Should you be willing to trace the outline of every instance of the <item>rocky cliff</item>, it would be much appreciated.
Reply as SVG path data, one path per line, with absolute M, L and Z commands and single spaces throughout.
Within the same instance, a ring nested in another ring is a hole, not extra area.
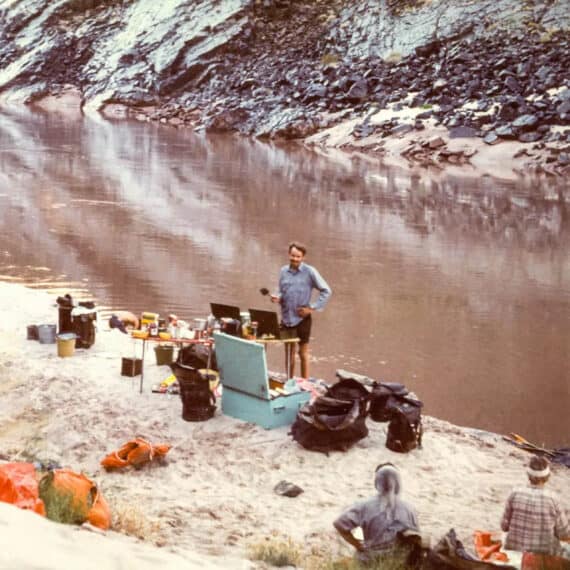
M 116 102 L 135 108 L 149 117 L 221 131 L 234 131 L 261 137 L 303 138 L 348 118 L 361 120 L 352 125 L 351 139 L 396 137 L 434 125 L 444 125 L 453 136 L 482 138 L 489 146 L 508 139 L 533 144 L 535 149 L 550 145 L 549 162 L 563 171 L 570 161 L 567 145 L 570 141 L 570 0 L 168 0 L 16 0 L 2 3 L 0 42 L 0 96 L 29 102 L 72 86 L 80 92 L 84 104 L 99 108 Z M 406 122 L 393 115 L 387 120 L 369 120 L 381 110 L 406 108 L 422 109 Z

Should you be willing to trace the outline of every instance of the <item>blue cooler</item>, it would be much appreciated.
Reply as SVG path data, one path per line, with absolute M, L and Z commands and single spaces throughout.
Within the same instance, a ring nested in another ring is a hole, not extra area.
M 310 398 L 310 391 L 299 391 L 272 396 L 270 391 L 265 349 L 262 344 L 222 333 L 214 333 L 216 355 L 222 386 L 222 412 L 227 415 L 253 423 L 269 429 L 292 424 L 296 417 L 298 411 Z

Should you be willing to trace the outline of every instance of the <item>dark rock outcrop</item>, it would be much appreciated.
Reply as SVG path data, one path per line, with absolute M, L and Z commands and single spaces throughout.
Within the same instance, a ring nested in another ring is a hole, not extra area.
M 395 121 L 371 127 L 365 119 L 352 133 L 362 139 L 374 133 L 390 136 L 425 128 L 424 121 L 430 118 L 454 132 L 466 132 L 492 145 L 506 139 L 524 142 L 570 141 L 570 14 L 565 0 L 534 0 L 521 9 L 518 0 L 438 0 L 428 3 L 411 1 L 333 0 L 174 0 L 168 3 L 128 0 L 114 2 L 70 0 L 54 3 L 43 0 L 29 0 L 26 4 L 14 3 L 0 13 L 0 91 L 29 100 L 72 85 L 80 89 L 85 102 L 99 107 L 109 101 L 134 106 L 156 105 L 161 110 L 152 117 L 216 131 L 233 131 L 261 137 L 303 138 L 347 114 L 362 118 L 388 106 L 422 106 L 426 110 L 407 125 Z

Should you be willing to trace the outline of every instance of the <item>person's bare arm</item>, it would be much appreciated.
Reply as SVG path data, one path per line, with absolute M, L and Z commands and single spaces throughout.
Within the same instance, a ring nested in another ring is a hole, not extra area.
M 358 551 L 362 551 L 364 547 L 363 542 L 355 538 L 352 532 L 340 528 L 334 523 L 335 528 L 342 538 L 351 545 Z

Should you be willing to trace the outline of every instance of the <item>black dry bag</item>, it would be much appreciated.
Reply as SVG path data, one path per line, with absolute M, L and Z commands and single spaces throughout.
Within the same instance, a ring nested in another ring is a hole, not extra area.
M 320 396 L 312 403 L 306 404 L 300 409 L 294 422 L 291 427 L 290 435 L 304 448 L 315 451 L 328 452 L 334 450 L 346 451 L 353 444 L 368 435 L 368 429 L 365 423 L 366 409 L 360 400 L 341 400 L 324 396 Z
M 387 430 L 386 447 L 391 450 L 396 452 L 403 453 L 409 452 L 417 447 L 421 448 L 423 431 L 421 417 L 421 412 L 423 405 L 421 401 L 408 397 L 403 399 L 391 410 L 391 417 Z
M 390 382 L 374 382 L 370 399 L 369 413 L 372 420 L 378 422 L 385 422 L 391 419 L 393 410 L 409 392 L 403 384 Z
M 173 373 L 176 377 L 180 387 L 180 396 L 183 405 L 182 412 L 182 418 L 186 421 L 204 421 L 210 419 L 214 415 L 216 408 L 215 404 L 216 400 L 214 393 L 210 390 L 209 376 L 196 369 L 176 362 L 170 365 Z

